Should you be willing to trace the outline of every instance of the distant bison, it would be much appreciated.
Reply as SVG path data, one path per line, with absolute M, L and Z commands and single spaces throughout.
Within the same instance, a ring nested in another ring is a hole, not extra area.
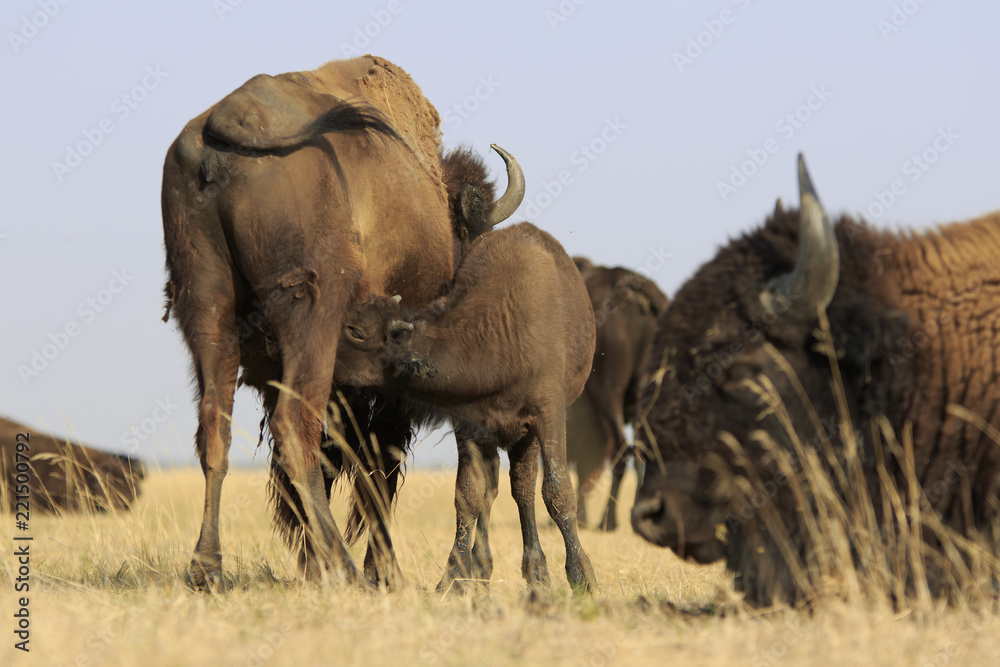
M 595 341 L 594 316 L 580 275 L 559 243 L 549 234 L 526 222 L 485 234 L 472 244 L 449 293 L 408 316 L 397 298 L 377 297 L 367 300 L 347 316 L 338 350 L 337 383 L 383 387 L 446 414 L 453 422 L 460 456 L 456 487 L 457 533 L 439 591 L 466 579 L 489 580 L 493 566 L 487 535 L 490 511 L 497 494 L 499 469 L 498 446 L 508 451 L 512 492 L 519 509 L 524 547 L 521 572 L 529 584 L 548 583 L 549 575 L 536 530 L 534 504 L 539 452 L 544 466 L 542 489 L 544 503 L 565 539 L 567 578 L 574 589 L 594 589 L 595 581 L 591 564 L 578 539 L 573 491 L 566 462 L 566 405 L 579 396 L 589 376 Z
M 577 499 L 577 516 L 581 525 L 586 524 L 586 499 L 607 463 L 612 464 L 612 482 L 606 509 L 597 527 L 607 530 L 617 529 L 617 498 L 631 449 L 625 439 L 624 427 L 635 419 L 640 380 L 645 368 L 659 317 L 667 307 L 668 299 L 650 279 L 624 268 L 600 266 L 583 257 L 574 257 L 574 262 L 581 271 L 595 315 L 597 336 L 592 371 L 583 394 L 569 407 L 567 429 L 567 457 L 576 467 L 579 484 Z
M 30 510 L 39 512 L 74 511 L 101 511 L 129 509 L 139 494 L 144 477 L 144 468 L 141 462 L 124 455 L 109 453 L 63 441 L 8 419 L 0 418 L 0 479 L 5 487 L 6 505 L 11 511 L 15 510 L 23 479 L 18 479 L 18 467 L 17 442 L 24 442 L 28 445 L 26 454 L 29 458 L 28 491 Z
M 1000 394 L 997 332 L 1000 328 L 1000 213 L 918 234 L 883 233 L 844 216 L 833 226 L 822 208 L 800 156 L 799 167 L 801 210 L 786 211 L 779 205 L 763 227 L 729 243 L 680 288 L 661 323 L 651 356 L 652 381 L 642 393 L 643 427 L 637 430 L 647 449 L 648 467 L 631 517 L 635 530 L 646 539 L 702 563 L 724 558 L 749 601 L 760 604 L 804 598 L 801 575 L 790 563 L 812 563 L 816 557 L 801 518 L 819 494 L 808 475 L 787 473 L 779 459 L 802 471 L 807 464 L 825 467 L 832 480 L 845 460 L 858 460 L 857 474 L 834 483 L 841 498 L 871 498 L 858 512 L 873 517 L 888 539 L 906 528 L 899 505 L 882 492 L 890 482 L 899 489 L 905 509 L 922 502 L 924 515 L 935 515 L 957 534 L 983 537 L 996 554 L 1000 511 L 1000 447 L 986 432 L 1000 427 Z M 920 498 L 907 491 L 906 467 L 913 469 Z M 925 527 L 924 536 L 933 554 L 937 538 Z M 828 318 L 830 338 L 820 334 L 823 315 Z M 748 479 L 757 497 L 747 497 Z M 774 532 L 779 520 L 787 533 Z M 912 454 L 902 451 L 912 440 Z

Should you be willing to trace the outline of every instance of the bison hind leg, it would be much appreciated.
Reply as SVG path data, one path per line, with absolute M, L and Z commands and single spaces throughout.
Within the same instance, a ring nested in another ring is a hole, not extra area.
M 187 300 L 176 304 L 187 343 L 192 354 L 199 395 L 196 446 L 205 480 L 205 498 L 201 530 L 186 577 L 187 586 L 196 590 L 224 589 L 229 586 L 222 573 L 222 556 L 219 532 L 219 517 L 223 482 L 228 472 L 228 455 L 231 442 L 231 419 L 239 365 L 239 354 L 234 295 L 220 293 L 214 285 L 213 308 L 190 308 Z M 196 282 L 189 291 L 194 294 L 205 293 Z

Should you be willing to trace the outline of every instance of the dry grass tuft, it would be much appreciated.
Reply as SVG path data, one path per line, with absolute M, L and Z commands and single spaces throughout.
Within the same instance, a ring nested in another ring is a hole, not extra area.
M 1000 621 L 995 614 L 969 608 L 934 607 L 922 617 L 856 601 L 836 601 L 809 614 L 787 610 L 751 611 L 738 604 L 722 566 L 703 567 L 678 561 L 671 552 L 651 546 L 626 528 L 611 534 L 583 531 L 582 540 L 593 561 L 601 590 L 592 598 L 574 599 L 562 575 L 563 549 L 559 531 L 545 519 L 539 527 L 554 583 L 550 591 L 530 595 L 520 577 L 520 529 L 505 474 L 490 528 L 496 568 L 489 592 L 465 597 L 434 592 L 454 534 L 453 472 L 413 470 L 401 490 L 393 536 L 407 585 L 399 593 L 386 594 L 304 584 L 296 577 L 295 559 L 271 530 L 266 508 L 266 470 L 236 470 L 230 476 L 224 489 L 221 525 L 225 571 L 235 588 L 224 595 L 195 594 L 184 588 L 183 575 L 200 526 L 203 482 L 198 469 L 150 471 L 143 494 L 133 512 L 32 517 L 31 655 L 14 652 L 10 638 L 13 570 L 7 557 L 3 561 L 8 580 L 0 597 L 5 639 L 0 649 L 0 664 L 95 665 L 192 665 L 411 664 L 452 665 L 570 664 L 577 665 L 642 664 L 669 661 L 679 664 L 1000 664 Z M 12 516 L 0 518 L 0 540 L 12 545 Z M 345 520 L 348 503 L 336 498 L 334 508 L 338 522 Z M 635 486 L 629 475 L 621 498 L 630 498 Z M 358 561 L 363 555 L 363 544 L 352 552 Z
M 747 382 L 761 403 L 759 419 L 768 416 L 776 419 L 788 436 L 792 451 L 778 445 L 766 430 L 750 433 L 755 445 L 776 464 L 789 492 L 781 498 L 786 506 L 792 499 L 795 513 L 781 512 L 748 458 L 743 445 L 729 434 L 720 434 L 736 463 L 748 471 L 748 477 L 734 480 L 738 495 L 733 505 L 754 501 L 758 515 L 743 525 L 750 551 L 767 554 L 757 564 L 770 558 L 783 560 L 797 596 L 796 603 L 811 607 L 837 601 L 852 605 L 891 607 L 898 614 L 929 618 L 942 601 L 974 613 L 997 608 L 1000 556 L 989 535 L 963 535 L 943 523 L 934 511 L 927 490 L 922 488 L 915 471 L 912 433 L 906 428 L 899 439 L 885 418 L 878 419 L 868 435 L 868 458 L 875 461 L 865 466 L 858 435 L 850 418 L 827 320 L 821 315 L 818 347 L 828 355 L 839 416 L 836 440 L 827 436 L 790 366 L 776 349 L 766 344 L 766 350 L 788 377 L 820 434 L 818 448 L 807 447 L 795 431 L 785 406 L 770 380 L 763 375 Z M 1000 446 L 1000 435 L 979 417 L 955 405 L 950 411 L 978 427 Z M 904 485 L 901 489 L 889 466 L 902 471 Z M 773 598 L 783 598 L 780 581 L 773 592 Z

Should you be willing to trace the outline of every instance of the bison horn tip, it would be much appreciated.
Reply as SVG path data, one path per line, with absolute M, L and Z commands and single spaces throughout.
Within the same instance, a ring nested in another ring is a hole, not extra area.
M 393 296 L 392 295 L 391 299 L 394 303 L 399 304 L 401 301 L 401 295 L 397 294 Z
M 508 179 L 508 187 L 502 196 L 496 201 L 495 206 L 487 221 L 491 227 L 496 225 L 510 217 L 516 210 L 522 202 L 525 192 L 525 181 L 520 165 L 512 155 L 496 144 L 491 144 L 491 148 L 498 153 L 505 162 Z
M 804 156 L 800 153 L 798 157 L 798 170 L 800 201 L 800 212 L 799 253 L 797 263 L 793 271 L 773 281 L 770 287 L 786 299 L 797 300 L 790 312 L 802 319 L 811 320 L 816 317 L 818 311 L 828 306 L 836 290 L 839 276 L 839 256 L 836 237 L 831 223 L 819 199 L 805 163 Z

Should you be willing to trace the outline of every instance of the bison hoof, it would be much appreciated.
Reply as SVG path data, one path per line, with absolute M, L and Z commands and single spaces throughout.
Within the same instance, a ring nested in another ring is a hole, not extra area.
M 531 589 L 540 586 L 546 587 L 550 585 L 550 577 L 545 558 L 543 553 L 539 551 L 534 553 L 526 553 L 522 560 L 522 576 Z
M 596 578 L 591 564 L 588 559 L 584 556 L 574 562 L 567 562 L 566 569 L 567 578 L 572 589 L 575 595 L 588 594 L 596 592 Z
M 335 568 L 324 565 L 314 558 L 309 558 L 304 565 L 300 563 L 300 570 L 306 581 L 321 585 L 327 583 L 343 584 L 361 588 L 365 587 L 368 583 L 356 566 L 352 563 L 343 563 L 341 568 Z
M 398 591 L 401 587 L 403 583 L 403 577 L 398 565 L 383 573 L 376 569 L 369 569 L 366 565 L 365 570 L 365 580 L 368 586 L 375 590 L 383 591 L 388 593 Z
M 224 592 L 232 589 L 232 582 L 225 578 L 222 573 L 221 567 L 206 567 L 196 560 L 193 560 L 186 573 L 185 582 L 187 587 L 192 590 L 198 592 Z
M 451 593 L 455 593 L 461 595 L 466 595 L 481 591 L 488 591 L 490 583 L 488 580 L 478 579 L 452 577 L 446 576 L 437 584 L 436 591 L 443 596 Z

